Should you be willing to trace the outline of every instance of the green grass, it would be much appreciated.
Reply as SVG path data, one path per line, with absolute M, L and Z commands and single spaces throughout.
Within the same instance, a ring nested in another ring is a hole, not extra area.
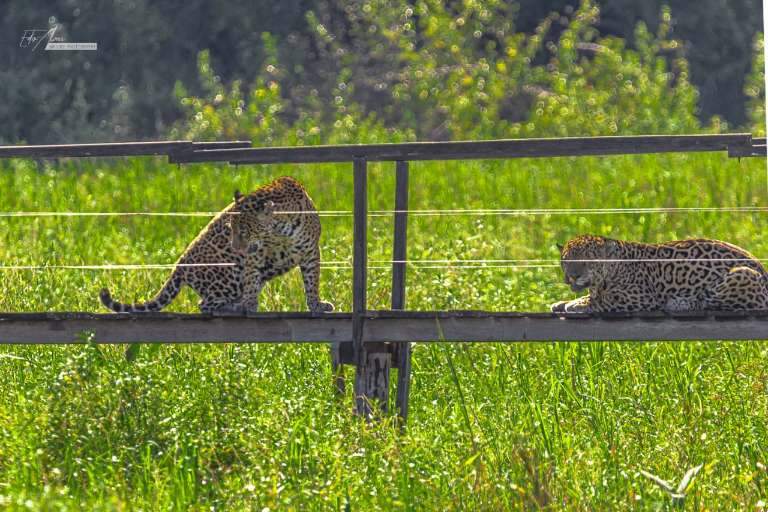
M 754 509 L 760 500 L 768 501 L 768 346 L 763 343 L 552 343 L 531 344 L 415 345 L 410 424 L 403 435 L 390 418 L 369 424 L 351 415 L 352 397 L 336 400 L 325 346 L 275 345 L 162 346 L 127 364 L 121 346 L 3 347 L 0 352 L 0 508 L 64 510 L 269 509 L 343 510 L 440 509 L 664 509 L 672 506 L 669 497 L 638 472 L 643 469 L 676 483 L 690 467 L 705 464 L 686 497 L 686 509 Z M 412 164 L 411 208 L 539 208 L 765 206 L 768 187 L 763 159 L 730 160 L 718 154 Z M 0 211 L 216 211 L 228 203 L 234 189 L 248 190 L 286 173 L 301 179 L 321 210 L 352 210 L 351 173 L 347 166 L 171 166 L 150 158 L 119 161 L 73 162 L 42 170 L 25 161 L 6 162 L 0 172 Z M 650 242 L 697 236 L 725 239 L 768 259 L 765 214 L 673 213 L 663 214 L 413 217 L 409 220 L 410 259 L 557 259 L 556 244 L 583 232 Z M 172 263 L 208 219 L 202 218 L 0 218 L 0 264 Z M 408 307 L 414 309 L 472 309 L 542 311 L 554 300 L 572 297 L 557 268 L 409 269 Z M 148 299 L 162 283 L 166 270 L 92 271 L 4 271 L 0 279 L 0 311 L 101 310 L 97 291 L 106 284 L 119 300 Z M 322 254 L 326 261 L 351 259 L 351 216 L 323 218 Z M 262 302 L 264 310 L 304 310 L 300 276 L 296 271 L 267 285 Z M 342 310 L 351 309 L 351 271 L 326 269 L 322 274 L 321 295 Z M 392 209 L 394 173 L 391 165 L 371 166 L 369 208 Z M 369 259 L 391 260 L 392 218 L 373 217 L 369 223 Z M 371 309 L 388 307 L 390 272 L 372 269 L 368 293 Z M 170 310 L 195 312 L 197 297 L 185 290 Z

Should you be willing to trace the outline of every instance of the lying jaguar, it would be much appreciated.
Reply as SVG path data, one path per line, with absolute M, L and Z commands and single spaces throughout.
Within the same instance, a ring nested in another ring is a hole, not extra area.
M 235 201 L 214 218 L 188 247 L 177 262 L 177 266 L 155 297 L 145 303 L 125 304 L 113 300 L 107 288 L 101 291 L 100 300 L 108 308 L 117 312 L 145 312 L 158 311 L 170 304 L 186 283 L 202 297 L 199 306 L 202 313 L 256 311 L 258 304 L 258 294 L 267 281 L 299 265 L 303 276 L 307 306 L 313 312 L 333 311 L 333 305 L 319 300 L 320 222 L 313 202 L 299 182 L 289 177 L 282 177 L 246 196 L 235 193 Z
M 648 311 L 684 312 L 706 310 L 768 310 L 768 273 L 759 260 L 743 249 L 725 242 L 706 239 L 693 239 L 652 244 L 615 240 L 598 236 L 582 235 L 570 240 L 561 248 L 561 264 L 566 282 L 575 293 L 589 288 L 589 294 L 571 301 L 561 301 L 551 305 L 552 312 L 625 312 Z

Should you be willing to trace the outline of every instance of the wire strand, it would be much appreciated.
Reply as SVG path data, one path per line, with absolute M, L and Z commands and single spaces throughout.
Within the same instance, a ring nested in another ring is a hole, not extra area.
M 714 212 L 753 213 L 768 212 L 768 207 L 756 206 L 727 206 L 725 207 L 647 207 L 605 208 L 515 209 L 434 209 L 412 210 L 373 210 L 367 213 L 369 217 L 384 217 L 402 213 L 412 216 L 489 216 L 493 215 L 506 216 L 571 215 L 569 214 L 590 215 L 663 213 L 710 213 Z M 120 216 L 153 217 L 212 217 L 223 213 L 202 211 L 194 212 L 119 212 L 27 211 L 18 211 L 14 212 L 0 212 L 0 217 L 116 217 Z M 322 217 L 352 217 L 354 212 L 347 210 L 321 210 L 316 212 L 302 211 L 276 211 L 275 215 L 305 215 L 316 214 Z M 222 212 L 229 215 L 238 215 L 238 212 Z
M 489 216 L 493 215 L 510 216 L 570 215 L 572 214 L 587 215 L 633 214 L 656 213 L 660 214 L 667 213 L 698 213 L 717 212 L 750 213 L 768 212 L 768 207 L 750 206 L 735 206 L 731 207 L 656 207 L 642 208 L 638 207 L 616 208 L 572 208 L 550 209 L 543 208 L 537 209 L 466 209 L 402 210 L 382 210 L 369 212 L 369 216 L 386 216 L 401 213 L 416 216 L 456 216 L 460 215 L 481 216 Z
M 92 265 L 6 265 L 0 266 L 0 270 L 60 270 L 64 269 L 71 270 L 130 270 L 153 269 L 171 269 L 179 267 L 231 267 L 236 265 L 233 263 L 204 263 L 200 264 L 114 264 Z
M 683 261 L 692 262 L 746 262 L 753 261 L 768 262 L 768 259 L 752 258 L 652 258 L 598 259 L 594 258 L 592 259 L 568 259 L 567 262 L 592 263 L 614 263 L 679 262 Z M 458 259 L 451 260 L 449 259 L 444 260 L 437 259 L 435 260 L 372 260 L 371 263 L 413 264 L 454 263 L 491 263 L 495 264 L 500 263 L 553 263 L 559 265 L 561 260 L 557 259 Z
M 444 260 L 436 259 L 434 260 L 373 260 L 367 269 L 391 269 L 393 264 L 405 264 L 414 269 L 478 269 L 501 268 L 558 268 L 562 265 L 559 260 L 547 259 L 482 259 Z M 197 264 L 114 264 L 92 265 L 8 265 L 0 266 L 0 270 L 129 270 L 168 269 L 190 267 L 233 267 L 235 263 L 199 263 Z M 655 263 L 678 262 L 727 262 L 731 263 L 750 262 L 768 262 L 768 259 L 760 258 L 654 258 L 650 259 L 573 259 L 568 262 L 599 263 Z M 342 260 L 321 263 L 321 270 L 352 270 L 352 262 Z

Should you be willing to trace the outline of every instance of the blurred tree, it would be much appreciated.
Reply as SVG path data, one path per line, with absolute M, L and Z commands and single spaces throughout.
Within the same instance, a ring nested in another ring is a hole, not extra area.
M 559 15 L 547 17 L 531 35 L 514 32 L 503 10 L 508 6 L 496 0 L 477 0 L 446 5 L 442 0 L 421 0 L 411 5 L 396 5 L 383 0 L 349 3 L 343 16 L 309 13 L 319 71 L 313 79 L 296 80 L 282 69 L 272 37 L 265 37 L 264 47 L 270 50 L 266 64 L 246 96 L 237 80 L 229 89 L 216 80 L 207 51 L 200 54 L 199 70 L 203 96 L 190 95 L 180 83 L 176 91 L 187 116 L 174 130 L 174 136 L 195 139 L 248 138 L 258 145 L 338 143 L 416 139 L 424 140 L 657 133 L 684 133 L 702 130 L 696 115 L 696 92 L 688 80 L 688 67 L 678 42 L 669 38 L 672 20 L 668 9 L 662 12 L 657 34 L 651 34 L 641 21 L 635 31 L 637 50 L 627 48 L 622 38 L 600 37 L 596 28 L 599 10 L 588 0 L 563 21 Z M 560 35 L 553 41 L 550 35 L 553 21 L 560 23 Z M 670 66 L 666 55 L 676 56 Z
M 253 80 L 263 59 L 262 32 L 269 32 L 286 39 L 305 28 L 304 13 L 312 2 L 308 0 L 173 0 L 162 2 L 143 0 L 30 0 L 0 3 L 0 107 L 3 123 L 0 127 L 0 140 L 9 142 L 22 140 L 33 143 L 154 138 L 165 132 L 181 113 L 173 98 L 173 86 L 177 80 L 197 84 L 196 57 L 201 50 L 209 49 L 218 69 L 229 81 L 234 77 Z M 70 42 L 97 42 L 99 51 L 35 51 L 18 46 L 24 31 L 30 29 L 46 29 L 55 24 L 59 26 L 58 33 Z M 291 57 L 300 62 L 301 55 Z
M 153 2 L 144 0 L 29 0 L 0 3 L 0 89 L 0 141 L 11 142 L 23 140 L 32 143 L 157 138 L 183 115 L 171 92 L 178 81 L 189 86 L 189 94 L 204 94 L 196 69 L 197 54 L 208 48 L 210 63 L 223 83 L 251 84 L 263 69 L 268 55 L 261 33 L 270 32 L 276 53 L 272 59 L 286 103 L 282 113 L 290 122 L 315 110 L 321 89 L 341 99 L 338 109 L 350 109 L 349 100 L 372 112 L 390 92 L 385 88 L 398 77 L 389 52 L 405 50 L 417 61 L 420 48 L 403 49 L 383 23 L 366 20 L 370 12 L 385 13 L 407 5 L 400 2 L 347 0 L 200 0 Z M 681 41 L 690 65 L 690 80 L 701 92 L 698 103 L 703 121 L 717 113 L 735 126 L 747 123 L 744 89 L 752 55 L 751 46 L 762 16 L 760 0 L 600 0 L 601 17 L 595 26 L 602 35 L 617 35 L 634 45 L 636 21 L 644 21 L 651 33 L 657 33 L 662 3 L 669 3 L 672 9 L 671 36 Z M 440 39 L 473 46 L 469 58 L 490 60 L 511 34 L 533 34 L 546 18 L 547 32 L 534 46 L 541 47 L 558 40 L 579 0 L 501 0 L 489 2 L 489 20 L 472 14 L 464 28 L 455 26 L 455 20 L 477 2 L 425 1 L 436 12 L 444 8 L 448 20 L 437 28 L 457 34 L 425 34 L 424 44 L 438 44 Z M 18 47 L 24 30 L 58 24 L 60 35 L 73 42 L 98 42 L 98 52 L 48 52 Z M 435 47 L 430 50 L 441 64 L 432 88 L 448 84 L 462 68 L 474 79 L 481 79 L 469 62 L 454 62 L 449 53 Z M 518 83 L 507 103 L 499 106 L 512 122 L 525 115 L 534 97 Z M 438 96 L 434 104 L 424 103 L 424 111 L 412 115 L 441 117 Z M 531 57 L 537 65 L 550 59 L 547 52 L 535 51 Z M 421 30 L 420 12 L 414 12 L 411 31 Z M 425 94 L 402 85 L 402 95 Z M 480 39 L 474 37 L 476 23 L 483 23 Z M 397 106 L 391 106 L 384 116 L 397 116 Z M 341 71 L 354 73 L 354 80 L 338 75 Z M 383 26 L 383 34 L 365 32 Z
M 673 16 L 672 36 L 683 42 L 686 57 L 690 65 L 691 80 L 699 91 L 700 117 L 705 120 L 715 115 L 721 116 L 732 125 L 741 126 L 747 121 L 748 114 L 745 110 L 744 85 L 751 66 L 753 41 L 757 32 L 762 30 L 762 3 L 757 0 L 651 0 L 601 0 L 601 22 L 598 26 L 601 32 L 616 35 L 627 39 L 630 45 L 634 44 L 632 27 L 637 20 L 645 21 L 651 31 L 656 31 L 659 20 L 658 14 L 663 4 L 669 5 Z
M 754 58 L 752 68 L 746 82 L 745 93 L 748 99 L 747 108 L 750 122 L 748 126 L 752 129 L 752 134 L 766 136 L 766 109 L 765 86 L 765 63 L 764 42 L 763 33 L 758 33 L 755 39 L 754 46 Z

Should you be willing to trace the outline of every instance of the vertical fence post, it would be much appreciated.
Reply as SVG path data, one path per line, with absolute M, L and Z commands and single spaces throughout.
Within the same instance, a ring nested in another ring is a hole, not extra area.
M 408 190 L 409 172 L 409 164 L 405 161 L 396 161 L 395 207 L 393 249 L 392 290 L 392 297 L 391 306 L 392 310 L 405 310 L 406 269 L 407 251 Z M 396 344 L 394 355 L 398 372 L 396 404 L 400 418 L 403 423 L 407 422 L 411 366 L 411 342 L 402 342 Z
M 378 400 L 383 410 L 387 409 L 389 384 L 390 354 L 380 352 L 368 353 L 364 344 L 363 329 L 367 307 L 366 300 L 367 276 L 367 161 L 362 158 L 354 158 L 354 230 L 353 253 L 353 343 L 356 366 L 355 391 L 356 412 L 367 417 L 371 415 L 371 400 Z
M 366 297 L 367 293 L 367 161 L 362 158 L 355 158 L 353 162 L 354 197 L 353 216 L 353 299 L 353 342 L 355 362 L 359 367 L 364 361 L 364 349 L 362 335 L 362 330 L 367 301 Z M 355 392 L 357 393 L 357 382 Z

